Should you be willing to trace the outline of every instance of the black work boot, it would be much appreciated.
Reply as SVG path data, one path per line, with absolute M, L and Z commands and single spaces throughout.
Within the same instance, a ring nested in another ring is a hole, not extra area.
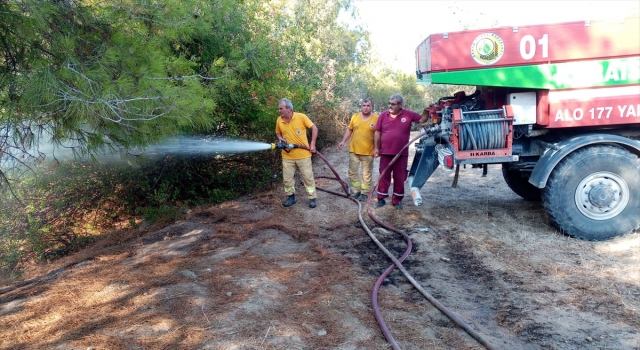
M 384 199 L 379 199 L 377 203 L 376 204 L 377 207 L 381 207 L 385 205 L 386 203 Z
M 284 207 L 288 207 L 293 205 L 296 203 L 295 194 L 293 194 L 289 196 L 282 204 Z
M 358 199 L 361 194 L 361 192 L 357 192 L 352 194 L 351 193 L 351 197 L 355 199 Z
M 309 207 L 312 208 L 316 208 L 317 205 L 316 200 L 317 199 L 311 199 L 309 202 Z

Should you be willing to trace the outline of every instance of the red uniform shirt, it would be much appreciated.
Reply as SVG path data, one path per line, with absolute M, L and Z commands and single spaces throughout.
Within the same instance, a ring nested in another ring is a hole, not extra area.
M 402 148 L 406 145 L 409 140 L 412 123 L 417 123 L 421 120 L 421 115 L 410 110 L 402 109 L 396 118 L 392 118 L 388 110 L 381 113 L 375 127 L 375 131 L 380 131 L 380 154 L 387 155 L 394 155 L 399 153 Z M 408 147 L 401 153 L 404 155 L 408 155 Z

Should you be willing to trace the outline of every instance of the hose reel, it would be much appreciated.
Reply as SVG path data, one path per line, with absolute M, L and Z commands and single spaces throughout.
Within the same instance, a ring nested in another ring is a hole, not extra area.
M 452 131 L 448 140 L 452 147 L 454 152 L 455 164 L 474 164 L 495 163 L 518 160 L 512 155 L 513 132 L 513 112 L 509 105 L 502 109 L 465 111 L 461 108 L 453 108 L 452 119 Z
M 509 132 L 506 123 L 506 119 L 503 117 L 502 110 L 489 110 L 487 111 L 462 112 L 463 120 L 459 123 L 460 127 L 459 132 L 459 150 L 464 151 L 473 150 L 498 149 L 506 147 L 506 136 Z

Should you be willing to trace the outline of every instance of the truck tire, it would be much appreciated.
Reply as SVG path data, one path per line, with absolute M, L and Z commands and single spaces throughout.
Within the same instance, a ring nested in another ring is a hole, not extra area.
M 512 191 L 526 200 L 535 201 L 541 201 L 541 189 L 534 186 L 528 182 L 528 177 L 523 175 L 527 174 L 516 170 L 510 170 L 506 164 L 503 164 L 502 167 L 503 178 L 508 186 Z
M 551 222 L 567 235 L 585 240 L 599 241 L 630 233 L 640 226 L 640 162 L 637 156 L 619 147 L 598 145 L 582 148 L 570 154 L 558 164 L 552 172 L 542 193 L 542 200 Z

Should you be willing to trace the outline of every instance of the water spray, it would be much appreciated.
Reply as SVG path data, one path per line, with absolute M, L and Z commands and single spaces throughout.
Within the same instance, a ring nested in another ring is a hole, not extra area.
M 151 154 L 159 153 L 182 154 L 230 154 L 245 153 L 266 150 L 274 150 L 278 149 L 283 150 L 288 153 L 295 148 L 301 148 L 308 149 L 305 145 L 287 144 L 285 140 L 275 143 L 268 143 L 238 139 L 224 138 L 206 138 L 202 139 L 190 138 L 175 138 L 160 144 L 147 147 L 144 153 Z
M 116 163 L 123 161 L 132 156 L 142 156 L 155 157 L 167 155 L 184 156 L 221 156 L 280 149 L 288 153 L 295 148 L 309 149 L 305 145 L 288 144 L 284 139 L 277 143 L 271 143 L 223 137 L 209 136 L 196 136 L 188 137 L 170 137 L 161 142 L 149 145 L 143 148 L 134 148 L 127 150 L 114 148 L 97 151 L 93 154 L 93 158 L 102 162 Z M 60 161 L 79 160 L 84 161 L 89 159 L 88 155 L 79 155 L 73 152 L 74 143 L 60 146 L 55 146 L 50 143 L 44 142 L 32 150 L 46 160 L 55 159 Z M 0 165 L 5 165 L 1 160 Z
M 203 137 L 199 138 L 191 137 L 185 137 L 181 138 L 172 138 L 162 143 L 146 147 L 144 154 L 170 154 L 193 155 L 219 155 L 245 153 L 273 149 L 273 144 L 263 142 L 219 137 Z

